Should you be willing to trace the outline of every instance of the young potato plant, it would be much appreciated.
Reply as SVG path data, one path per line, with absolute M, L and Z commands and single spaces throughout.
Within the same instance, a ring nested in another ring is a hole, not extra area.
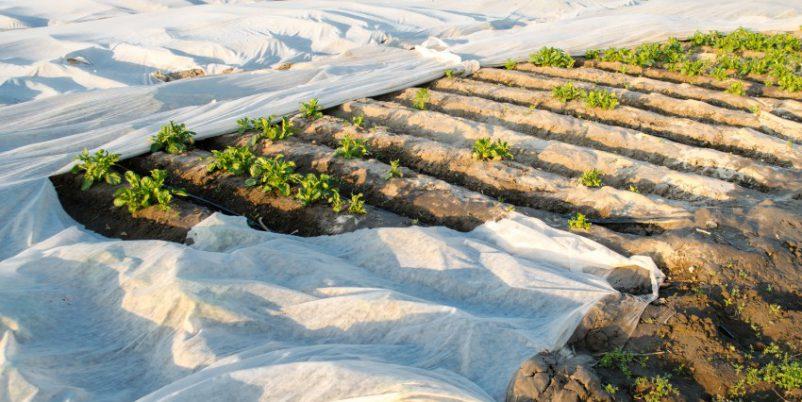
M 79 162 L 73 166 L 72 173 L 76 174 L 83 171 L 83 179 L 81 187 L 82 192 L 88 189 L 96 182 L 104 181 L 109 184 L 116 185 L 121 182 L 121 178 L 119 174 L 111 169 L 119 161 L 120 155 L 109 153 L 102 149 L 98 150 L 95 154 L 90 155 L 88 150 L 84 149 L 81 154 L 76 157 Z
M 572 100 L 584 98 L 587 94 L 585 90 L 575 87 L 573 83 L 570 82 L 553 88 L 552 92 L 552 96 L 557 99 L 563 103 L 566 103 Z
M 338 189 L 334 186 L 332 178 L 328 175 L 324 174 L 317 175 L 310 173 L 298 181 L 300 185 L 297 190 L 296 197 L 305 207 L 318 201 L 323 200 L 327 201 L 335 212 L 341 212 L 343 205 Z
M 251 146 L 255 145 L 262 140 L 278 141 L 283 140 L 292 136 L 296 133 L 293 124 L 287 117 L 283 117 L 279 120 L 274 120 L 274 116 L 270 116 L 267 119 L 263 117 L 255 121 L 254 125 L 256 129 L 261 129 L 261 133 L 251 138 Z
M 364 195 L 361 193 L 354 195 L 352 194 L 351 198 L 349 202 L 348 212 L 354 214 L 363 215 L 367 214 L 365 207 Z
M 215 159 L 208 165 L 207 170 L 210 172 L 221 170 L 238 176 L 246 174 L 249 170 L 255 158 L 249 147 L 234 147 L 230 146 L 222 151 L 216 150 L 211 151 Z
M 540 66 L 549 66 L 554 67 L 569 68 L 573 67 L 575 61 L 569 54 L 562 50 L 551 47 L 544 47 L 537 52 L 530 55 L 529 59 L 531 63 Z
M 417 109 L 422 110 L 426 110 L 426 107 L 430 100 L 429 92 L 427 88 L 420 88 L 416 93 L 413 102 L 413 106 Z
M 603 183 L 602 184 L 601 174 L 602 172 L 596 169 L 592 169 L 590 170 L 584 171 L 580 178 L 580 182 L 583 186 L 590 187 L 601 187 Z
M 504 64 L 504 68 L 508 70 L 514 70 L 516 69 L 518 64 L 517 61 L 516 61 L 512 59 L 507 59 Z
M 587 220 L 585 215 L 577 212 L 576 214 L 569 219 L 568 224 L 569 229 L 576 230 L 582 230 L 586 231 L 590 229 L 591 223 Z
M 300 110 L 303 117 L 313 120 L 315 120 L 323 116 L 322 112 L 320 108 L 318 99 L 314 98 L 307 103 L 301 103 Z
M 349 135 L 345 135 L 340 142 L 340 146 L 335 151 L 335 156 L 340 156 L 346 159 L 362 158 L 370 154 L 365 139 L 357 139 L 353 138 Z
M 132 171 L 125 171 L 125 179 L 128 183 L 128 187 L 120 188 L 115 191 L 113 204 L 116 208 L 126 206 L 131 215 L 142 209 L 155 205 L 164 210 L 169 210 L 173 196 L 187 196 L 185 190 L 177 189 L 165 188 L 163 184 L 168 174 L 163 170 L 155 169 L 150 171 L 150 176 L 141 177 Z
M 476 140 L 473 145 L 472 158 L 480 160 L 493 160 L 495 161 L 507 159 L 513 159 L 513 156 L 510 152 L 509 144 L 506 142 L 499 139 L 493 141 L 488 137 L 487 137 Z
M 301 181 L 301 175 L 294 171 L 295 163 L 291 161 L 285 161 L 283 155 L 279 154 L 272 158 L 259 157 L 254 160 L 249 169 L 251 177 L 245 181 L 245 185 L 250 187 L 260 185 L 265 192 L 275 192 L 288 197 L 291 193 L 291 189 L 293 184 Z
M 617 106 L 619 102 L 616 94 L 608 90 L 592 90 L 588 91 L 584 99 L 587 107 L 600 108 L 606 110 L 612 110 Z
M 737 81 L 738 82 L 734 82 L 727 88 L 726 92 L 735 95 L 742 96 L 746 94 L 744 87 L 743 82 Z
M 403 177 L 403 174 L 400 168 L 400 161 L 396 159 L 397 160 L 392 160 L 390 163 L 390 169 L 386 172 L 384 176 L 385 180 L 390 180 L 392 178 L 399 178 Z
M 151 152 L 163 150 L 170 154 L 180 154 L 186 152 L 190 146 L 195 142 L 193 137 L 197 134 L 188 130 L 184 124 L 178 124 L 171 121 L 166 125 L 161 127 L 160 131 L 155 135 L 151 137 Z
M 359 128 L 363 127 L 364 123 L 364 115 L 356 115 L 352 117 L 352 123 L 355 127 Z
M 237 120 L 237 124 L 238 128 L 237 133 L 242 134 L 248 131 L 251 131 L 255 129 L 255 120 L 250 118 L 247 116 Z

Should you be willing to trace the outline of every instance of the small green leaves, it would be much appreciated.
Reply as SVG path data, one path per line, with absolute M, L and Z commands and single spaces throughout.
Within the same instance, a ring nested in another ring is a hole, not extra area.
M 129 212 L 133 214 L 138 211 L 153 205 L 157 205 L 164 210 L 169 210 L 174 195 L 179 196 L 186 196 L 186 193 L 180 189 L 172 189 L 164 188 L 164 184 L 167 174 L 164 170 L 155 169 L 150 171 L 150 176 L 141 177 L 135 173 L 130 171 L 125 172 L 125 179 L 128 183 L 127 187 L 117 189 L 114 194 L 114 199 L 113 203 L 115 207 L 119 207 L 126 206 Z
M 392 160 L 390 163 L 390 169 L 386 172 L 384 176 L 385 180 L 390 180 L 392 178 L 398 178 L 403 177 L 403 174 L 400 168 L 400 161 L 396 159 L 397 160 Z
M 171 154 L 180 154 L 186 152 L 190 146 L 194 143 L 194 132 L 188 130 L 184 124 L 180 124 L 170 121 L 167 125 L 163 126 L 157 134 L 151 137 L 151 152 L 155 152 L 161 150 Z
M 600 90 L 594 90 L 588 91 L 584 99 L 586 106 L 590 107 L 599 108 L 606 110 L 612 110 L 617 106 L 619 102 L 616 94 L 608 90 L 598 89 Z
M 507 59 L 504 64 L 504 68 L 508 70 L 514 70 L 516 69 L 518 64 L 517 61 L 516 61 L 512 59 Z
M 286 139 L 294 135 L 295 131 L 293 124 L 287 117 L 283 117 L 279 120 L 275 120 L 273 115 L 266 118 L 261 118 L 252 120 L 254 128 L 262 131 L 257 135 L 252 137 L 250 143 L 252 147 L 262 140 L 278 141 Z
M 248 172 L 255 158 L 250 149 L 246 147 L 229 147 L 222 151 L 216 150 L 211 151 L 214 156 L 213 162 L 207 166 L 207 171 L 212 172 L 218 170 L 222 170 L 235 175 L 243 175 Z
M 319 119 L 323 115 L 320 108 L 318 99 L 314 98 L 307 103 L 301 103 L 299 110 L 303 117 L 313 120 Z
M 530 62 L 538 66 L 546 66 L 568 68 L 573 67 L 575 60 L 568 54 L 562 50 L 551 47 L 543 47 L 536 53 L 530 55 Z
M 450 78 L 452 78 L 454 74 L 454 70 L 452 69 L 446 69 L 444 72 L 445 77 Z
M 336 213 L 340 211 L 342 204 L 338 190 L 332 183 L 332 179 L 329 175 L 323 174 L 318 176 L 312 173 L 310 173 L 298 181 L 300 185 L 297 191 L 296 198 L 305 206 L 310 205 L 320 200 L 327 200 L 334 208 Z
M 238 131 L 236 131 L 240 134 L 242 134 L 248 131 L 254 130 L 254 120 L 246 116 L 242 118 L 237 120 Z
M 340 146 L 335 151 L 335 156 L 340 156 L 346 159 L 362 158 L 369 155 L 369 150 L 364 139 L 357 139 L 353 138 L 349 135 L 345 135 L 340 142 Z
M 430 100 L 430 96 L 427 88 L 421 88 L 415 93 L 415 98 L 413 102 L 413 106 L 417 109 L 421 110 L 425 110 L 427 105 Z
M 367 212 L 365 208 L 364 194 L 360 193 L 355 195 L 352 194 L 351 198 L 349 202 L 348 212 L 354 214 L 365 215 Z
M 80 162 L 72 167 L 72 173 L 76 174 L 83 171 L 83 179 L 81 189 L 84 191 L 90 188 L 95 182 L 104 181 L 109 184 L 116 185 L 120 183 L 121 179 L 120 175 L 112 170 L 112 168 L 120 158 L 120 154 L 111 154 L 102 149 L 97 151 L 94 155 L 90 155 L 87 149 L 84 149 L 81 154 L 75 158 Z
M 351 121 L 354 126 L 358 128 L 362 127 L 364 123 L 364 115 L 356 115 L 352 117 L 352 121 Z
M 602 187 L 601 171 L 596 169 L 592 169 L 584 172 L 580 178 L 580 182 L 583 186 L 590 187 Z
M 584 230 L 586 231 L 590 229 L 591 223 L 587 219 L 585 215 L 577 212 L 574 216 L 569 219 L 568 224 L 569 229 L 576 230 Z
M 745 95 L 745 91 L 744 87 L 743 82 L 739 81 L 736 81 L 729 85 L 725 92 L 735 95 L 741 96 Z
M 300 181 L 301 175 L 294 172 L 295 163 L 291 161 L 285 161 L 283 155 L 280 154 L 272 158 L 258 157 L 252 164 L 249 169 L 250 177 L 245 183 L 246 186 L 254 186 L 258 185 L 262 186 L 263 191 L 268 192 L 274 191 L 279 194 L 286 196 L 291 195 L 291 185 Z
M 506 142 L 499 139 L 492 141 L 488 136 L 475 141 L 473 145 L 472 154 L 472 158 L 480 160 L 492 160 L 496 161 L 506 159 L 513 159 L 513 156 L 510 152 L 509 144 Z
M 562 103 L 566 103 L 572 100 L 584 98 L 587 93 L 582 89 L 575 87 L 573 83 L 570 82 L 565 84 L 558 86 L 552 89 L 552 96 L 557 99 L 561 101 Z

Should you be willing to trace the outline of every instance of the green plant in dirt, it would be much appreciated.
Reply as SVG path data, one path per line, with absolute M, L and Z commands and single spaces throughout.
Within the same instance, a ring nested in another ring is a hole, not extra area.
M 563 103 L 567 103 L 568 102 L 576 99 L 580 99 L 586 96 L 587 92 L 580 88 L 575 87 L 573 83 L 570 82 L 565 84 L 557 86 L 552 89 L 552 96 L 557 99 Z
M 301 175 L 295 172 L 295 163 L 291 161 L 285 161 L 283 155 L 279 154 L 272 158 L 268 158 L 260 157 L 255 159 L 249 168 L 250 178 L 245 181 L 246 186 L 253 186 L 260 185 L 265 192 L 269 192 L 274 191 L 279 194 L 286 196 L 291 195 L 291 186 L 301 180 Z
M 657 375 L 649 378 L 645 377 L 638 377 L 635 382 L 636 390 L 636 397 L 642 399 L 646 402 L 660 402 L 673 395 L 678 395 L 679 393 L 678 389 L 671 384 L 669 376 Z
M 385 180 L 390 180 L 392 178 L 399 178 L 403 176 L 403 174 L 400 168 L 400 161 L 396 159 L 397 160 L 392 160 L 390 163 L 390 169 L 386 172 L 384 176 Z
M 518 64 L 517 61 L 516 61 L 512 59 L 507 59 L 504 64 L 504 68 L 508 70 L 512 70 L 516 69 Z
M 708 68 L 708 64 L 702 60 L 697 60 L 693 61 L 687 60 L 689 61 L 684 61 L 673 64 L 669 67 L 670 70 L 678 72 L 686 76 L 693 77 L 701 75 Z
M 319 100 L 315 98 L 309 100 L 309 102 L 305 103 L 301 103 L 299 110 L 302 116 L 309 119 L 315 120 L 323 116 L 319 103 Z
M 603 388 L 605 392 L 611 395 L 611 396 L 616 394 L 618 392 L 619 388 L 617 386 L 608 383 Z
M 245 147 L 234 147 L 230 146 L 222 151 L 216 150 L 211 150 L 214 160 L 208 165 L 207 170 L 211 172 L 222 170 L 235 175 L 243 175 L 249 172 L 250 167 L 253 162 L 255 157 L 249 148 Z
M 151 143 L 150 151 L 154 152 L 162 150 L 170 154 L 180 154 L 186 151 L 194 142 L 195 133 L 187 129 L 185 124 L 179 124 L 171 121 L 166 125 L 161 127 L 158 133 L 151 137 Z
M 637 186 L 633 184 L 631 184 L 628 186 L 628 190 L 631 192 L 635 193 L 639 193 L 639 190 Z
M 425 110 L 427 105 L 430 101 L 430 97 L 429 92 L 427 88 L 421 88 L 415 93 L 415 97 L 413 101 L 413 106 L 417 109 L 421 110 Z
M 718 80 L 725 80 L 729 78 L 730 74 L 727 68 L 723 66 L 719 65 L 713 67 L 708 71 L 708 75 L 709 75 Z
M 580 182 L 583 186 L 590 187 L 601 187 L 603 183 L 601 176 L 601 171 L 597 169 L 592 169 L 590 170 L 584 171 L 580 178 Z
M 362 215 L 367 214 L 365 207 L 364 195 L 361 193 L 354 195 L 352 194 L 349 204 L 348 211 L 349 213 Z
M 364 115 L 356 115 L 352 117 L 352 121 L 351 121 L 354 126 L 358 128 L 362 127 L 364 123 Z
M 608 90 L 592 90 L 587 92 L 587 94 L 584 99 L 587 107 L 600 108 L 606 110 L 612 110 L 617 106 L 619 102 L 616 94 Z
M 616 368 L 628 378 L 632 378 L 632 372 L 629 367 L 629 364 L 633 362 L 635 358 L 634 354 L 625 350 L 621 347 L 619 347 L 611 351 L 606 352 L 599 358 L 599 366 L 606 368 Z
M 254 130 L 255 128 L 254 123 L 254 119 L 252 119 L 247 116 L 237 120 L 237 124 L 238 128 L 237 133 L 242 134 L 248 131 Z
M 346 159 L 362 158 L 366 156 L 370 153 L 365 140 L 363 139 L 353 138 L 347 134 L 341 139 L 339 147 L 335 151 L 335 156 L 340 156 Z
M 452 69 L 446 69 L 444 72 L 445 77 L 450 78 L 452 78 L 454 75 L 454 70 Z
M 734 95 L 743 96 L 745 93 L 743 82 L 737 81 L 729 85 L 729 86 L 726 90 L 726 92 Z
M 499 139 L 493 141 L 488 136 L 477 140 L 474 142 L 472 152 L 472 158 L 480 160 L 493 160 L 495 161 L 507 159 L 513 159 L 508 143 Z
M 266 139 L 272 141 L 278 141 L 283 140 L 292 136 L 296 133 L 293 124 L 287 117 L 283 117 L 279 120 L 274 120 L 274 116 L 270 116 L 267 118 L 264 117 L 254 120 L 254 125 L 256 129 L 260 129 L 261 133 L 251 138 L 251 144 L 252 146 L 262 140 Z
M 601 50 L 595 49 L 587 49 L 585 53 L 585 58 L 588 60 L 596 60 L 600 58 L 601 54 Z
M 126 171 L 124 176 L 128 186 L 115 190 L 113 204 L 116 208 L 126 206 L 128 210 L 132 214 L 142 209 L 155 205 L 164 210 L 169 210 L 173 196 L 186 196 L 186 193 L 180 189 L 175 189 L 165 188 L 163 184 L 168 174 L 163 170 L 155 169 L 150 171 L 150 176 L 141 177 L 132 171 Z
M 570 218 L 568 222 L 568 228 L 574 230 L 584 230 L 586 231 L 590 229 L 591 223 L 587 219 L 585 215 L 578 212 Z
M 326 200 L 333 208 L 335 212 L 340 212 L 343 203 L 340 197 L 339 190 L 334 186 L 332 178 L 328 175 L 324 174 L 317 175 L 310 173 L 298 181 L 300 185 L 297 190 L 296 197 L 305 206 L 310 205 L 321 200 Z
M 551 47 L 544 47 L 537 52 L 530 55 L 529 58 L 530 62 L 538 66 L 546 66 L 566 68 L 573 67 L 575 61 L 569 54 L 562 50 Z
M 88 189 L 96 182 L 104 181 L 109 184 L 116 185 L 121 182 L 121 178 L 119 174 L 111 169 L 119 161 L 120 155 L 111 153 L 101 149 L 92 154 L 85 148 L 81 154 L 76 157 L 78 163 L 72 167 L 72 173 L 76 174 L 83 171 L 83 178 L 81 188 L 82 192 Z

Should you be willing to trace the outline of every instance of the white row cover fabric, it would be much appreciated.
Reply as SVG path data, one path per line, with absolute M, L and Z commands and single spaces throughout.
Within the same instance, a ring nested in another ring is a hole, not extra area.
M 445 69 L 466 70 L 521 57 L 547 44 L 579 52 L 590 47 L 631 44 L 704 29 L 796 29 L 802 22 L 799 2 L 734 0 L 726 3 L 702 0 L 370 1 L 204 2 L 183 0 L 8 0 L 0 2 L 0 323 L 0 401 L 57 400 L 304 400 L 367 399 L 485 400 L 503 398 L 505 385 L 520 362 L 533 354 L 562 347 L 588 309 L 604 297 L 618 294 L 603 278 L 614 267 L 637 264 L 650 271 L 655 286 L 663 277 L 648 258 L 620 256 L 593 242 L 519 215 L 463 233 L 441 228 L 377 229 L 329 237 L 305 238 L 252 231 L 238 218 L 214 215 L 193 230 L 193 246 L 156 241 L 122 241 L 103 238 L 80 227 L 62 209 L 47 176 L 67 170 L 81 148 L 104 149 L 131 157 L 147 151 L 149 136 L 168 120 L 185 122 L 203 138 L 232 131 L 238 117 L 292 113 L 302 101 L 317 97 L 326 106 L 419 84 L 441 76 Z M 210 76 L 157 84 L 153 71 L 203 70 Z M 640 299 L 632 320 L 657 293 Z M 274 69 L 284 63 L 293 63 L 288 71 Z

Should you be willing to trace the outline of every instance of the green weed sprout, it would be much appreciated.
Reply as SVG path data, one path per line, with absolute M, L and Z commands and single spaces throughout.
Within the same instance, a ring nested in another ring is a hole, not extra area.
M 612 110 L 617 106 L 619 102 L 616 94 L 608 90 L 592 90 L 587 92 L 585 99 L 586 106 L 596 108 L 600 108 L 606 110 Z
M 568 68 L 573 67 L 575 60 L 568 54 L 565 51 L 551 47 L 543 47 L 538 52 L 531 54 L 529 59 L 531 63 L 540 66 L 546 66 Z
M 392 178 L 399 178 L 403 176 L 403 174 L 400 168 L 400 161 L 396 159 L 397 160 L 392 160 L 390 163 L 390 169 L 386 172 L 384 176 L 385 180 L 390 180 Z
M 493 160 L 495 161 L 514 158 L 510 151 L 509 144 L 506 142 L 499 139 L 492 141 L 488 136 L 477 140 L 474 142 L 472 152 L 472 158 L 480 160 Z
M 601 171 L 597 169 L 592 169 L 583 172 L 582 176 L 580 178 L 580 182 L 583 186 L 590 187 L 602 187 Z
M 207 170 L 210 172 L 221 170 L 238 176 L 246 174 L 249 170 L 255 158 L 249 147 L 234 147 L 230 146 L 222 151 L 216 150 L 211 150 L 214 160 L 208 165 Z
M 169 210 L 173 196 L 186 196 L 185 190 L 165 188 L 163 184 L 168 174 L 163 170 L 155 169 L 150 171 L 150 176 L 141 177 L 132 171 L 126 171 L 124 176 L 129 186 L 115 190 L 113 204 L 116 208 L 126 206 L 131 215 L 142 209 L 155 205 L 164 210 Z
M 160 131 L 155 135 L 151 137 L 151 146 L 150 151 L 154 152 L 162 150 L 170 154 L 180 154 L 186 152 L 189 147 L 195 142 L 193 137 L 197 134 L 188 130 L 185 124 L 178 124 L 171 121 L 166 125 L 161 127 Z
M 415 98 L 413 101 L 413 106 L 417 109 L 421 110 L 425 110 L 427 105 L 430 101 L 430 97 L 429 92 L 427 88 L 420 88 L 415 94 Z
M 301 175 L 294 172 L 295 162 L 283 160 L 284 156 L 280 154 L 272 158 L 258 157 L 249 168 L 250 178 L 245 181 L 245 185 L 250 187 L 258 185 L 262 186 L 263 191 L 268 192 L 274 191 L 279 194 L 287 196 L 291 195 L 291 186 L 301 180 Z
M 346 159 L 362 158 L 369 155 L 369 150 L 366 144 L 365 140 L 352 138 L 350 135 L 345 135 L 340 142 L 340 146 L 335 151 L 335 156 L 340 156 Z
M 120 155 L 109 153 L 102 149 L 98 150 L 95 154 L 90 155 L 87 149 L 84 149 L 81 154 L 75 158 L 80 162 L 72 167 L 72 173 L 76 174 L 83 171 L 83 179 L 81 187 L 82 192 L 88 189 L 96 182 L 104 181 L 109 184 L 116 185 L 121 182 L 121 176 L 111 168 L 119 161 Z
M 584 98 L 588 94 L 582 89 L 578 88 L 574 86 L 571 82 L 558 86 L 552 89 L 552 96 L 557 99 L 563 103 L 566 103 L 572 100 Z
M 307 103 L 301 103 L 300 107 L 300 111 L 303 117 L 313 120 L 319 119 L 323 115 L 320 108 L 318 99 L 314 98 Z
M 584 230 L 586 231 L 590 229 L 591 223 L 587 220 L 585 215 L 581 213 L 577 213 L 569 219 L 568 224 L 569 229 L 576 230 Z

